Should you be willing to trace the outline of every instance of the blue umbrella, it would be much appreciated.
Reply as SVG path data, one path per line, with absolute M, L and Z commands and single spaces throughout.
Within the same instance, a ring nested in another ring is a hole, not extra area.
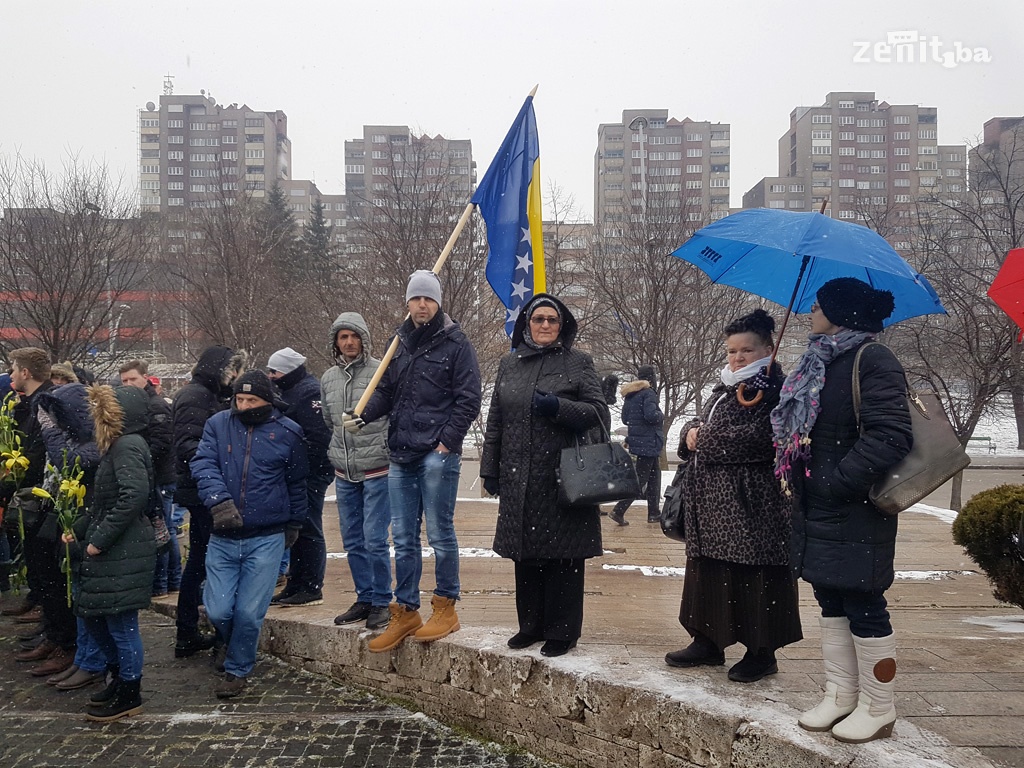
M 915 271 L 880 235 L 861 225 L 834 219 L 817 212 L 798 212 L 770 209 L 752 209 L 738 212 L 700 229 L 671 255 L 700 267 L 716 283 L 732 286 L 770 300 L 799 313 L 809 313 L 819 287 L 835 277 L 854 277 L 893 294 L 896 308 L 884 325 L 922 315 L 946 313 L 938 296 L 926 278 Z

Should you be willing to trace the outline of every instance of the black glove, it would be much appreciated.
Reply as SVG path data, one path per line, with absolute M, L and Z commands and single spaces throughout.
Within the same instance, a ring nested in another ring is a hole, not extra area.
M 213 521 L 213 530 L 218 531 L 237 529 L 243 527 L 244 523 L 242 517 L 233 500 L 230 499 L 217 504 L 210 509 Z
M 533 396 L 533 407 L 536 415 L 547 418 L 552 418 L 557 415 L 559 408 L 559 401 L 558 397 L 549 393 L 540 390 L 536 390 Z
M 484 477 L 482 480 L 485 491 L 492 497 L 498 497 L 500 493 L 500 483 L 498 478 L 494 477 Z
M 300 532 L 300 528 L 292 526 L 288 526 L 285 531 L 285 549 L 291 549 L 298 539 Z

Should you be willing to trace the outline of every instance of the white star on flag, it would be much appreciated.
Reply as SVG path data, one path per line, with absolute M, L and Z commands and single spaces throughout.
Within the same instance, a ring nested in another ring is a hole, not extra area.
M 524 298 L 530 290 L 526 285 L 524 280 L 513 284 L 512 289 L 512 296 L 516 298 Z
M 516 271 L 521 270 L 529 274 L 532 267 L 532 257 L 528 252 L 521 255 L 516 255 L 517 263 Z

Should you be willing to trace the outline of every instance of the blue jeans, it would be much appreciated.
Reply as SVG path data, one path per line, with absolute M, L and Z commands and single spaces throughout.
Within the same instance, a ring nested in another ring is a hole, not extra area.
M 458 547 L 454 523 L 454 510 L 461 466 L 461 455 L 453 453 L 439 453 L 434 451 L 419 459 L 405 464 L 391 463 L 389 471 L 389 492 L 392 520 L 392 534 L 395 548 L 396 602 L 417 610 L 420 604 L 419 584 L 422 572 L 421 525 L 425 517 L 428 544 L 433 548 L 435 559 L 435 595 L 447 598 L 458 599 L 460 593 Z
M 388 542 L 388 530 L 391 520 L 387 475 L 353 483 L 338 477 L 335 482 L 341 534 L 358 601 L 381 607 L 387 606 L 392 600 L 390 554 Z
M 288 591 L 295 592 L 320 593 L 322 590 L 326 565 L 326 545 L 324 536 L 322 519 L 325 493 L 330 481 L 330 477 L 318 476 L 310 476 L 307 480 L 307 491 L 308 505 L 307 516 L 296 542 L 289 551 L 290 561 Z
M 74 666 L 89 672 L 100 672 L 104 670 L 107 662 L 106 657 L 98 642 L 89 631 L 86 620 L 78 616 L 76 620 L 77 628 L 77 647 L 74 659 Z M 76 576 L 72 583 L 73 600 L 77 603 L 80 591 L 80 583 Z
M 170 534 L 170 540 L 169 545 L 157 554 L 153 585 L 152 589 L 154 594 L 160 594 L 169 591 L 177 591 L 180 587 L 182 573 L 180 551 L 173 519 L 174 513 L 173 495 L 176 485 L 172 484 L 158 486 L 157 490 L 161 498 L 165 522 Z
M 140 680 L 142 673 L 144 651 L 138 621 L 138 611 L 134 610 L 118 614 L 85 618 L 86 629 L 99 645 L 108 666 L 119 668 L 119 678 L 126 681 Z
M 206 561 L 206 584 L 203 595 L 208 617 L 226 646 L 225 671 L 238 677 L 247 677 L 254 667 L 261 628 L 272 597 L 277 575 L 277 568 L 285 547 L 284 532 L 262 536 L 234 539 L 212 534 L 207 548 Z

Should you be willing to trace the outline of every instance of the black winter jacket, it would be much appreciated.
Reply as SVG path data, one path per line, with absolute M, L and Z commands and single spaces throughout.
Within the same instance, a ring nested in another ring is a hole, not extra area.
M 147 384 L 144 389 L 148 397 L 148 408 L 149 424 L 145 437 L 150 448 L 154 469 L 156 485 L 161 486 L 176 483 L 175 458 L 173 440 L 173 427 L 171 407 L 157 391 L 153 384 Z
M 590 356 L 572 348 L 578 325 L 566 306 L 546 294 L 538 294 L 533 300 L 543 297 L 556 301 L 563 319 L 561 343 L 537 350 L 521 343 L 529 305 L 519 314 L 513 334 L 514 351 L 501 361 L 488 413 L 480 471 L 482 478 L 499 478 L 499 512 L 493 547 L 498 555 L 517 561 L 540 559 L 576 559 L 600 556 L 603 550 L 598 506 L 563 508 L 558 503 L 557 470 L 562 449 L 574 445 L 575 437 L 610 422 L 607 404 Z M 533 410 L 533 395 L 538 388 L 559 397 L 559 409 L 553 418 L 538 417 Z
M 228 347 L 214 346 L 205 350 L 193 370 L 192 380 L 175 395 L 172 407 L 172 424 L 176 474 L 176 488 L 173 501 L 195 510 L 202 506 L 195 480 L 191 474 L 189 464 L 195 453 L 202 438 L 204 425 L 210 416 L 228 407 L 232 393 L 225 373 L 233 364 L 234 353 Z
M 40 425 L 36 417 L 38 398 L 54 388 L 48 378 L 35 391 L 31 396 L 21 395 L 12 412 L 12 416 L 18 428 L 23 434 L 21 446 L 22 453 L 30 461 L 20 488 L 27 488 L 42 485 L 47 455 L 45 443 Z M 0 506 L 6 507 L 15 492 L 14 483 L 4 482 L 0 486 Z
M 324 419 L 321 407 L 321 389 L 320 382 L 302 366 L 274 381 L 281 391 L 284 405 L 282 412 L 300 426 L 305 436 L 308 457 L 310 481 L 316 479 L 322 480 L 333 477 L 333 468 L 328 457 L 328 449 L 331 437 L 331 431 Z
M 803 467 L 793 467 L 795 497 L 791 561 L 797 575 L 814 585 L 834 589 L 877 592 L 887 589 L 894 581 L 894 557 L 898 518 L 881 513 L 868 499 L 869 488 L 909 452 L 913 441 L 903 368 L 890 350 L 881 344 L 873 344 L 863 353 L 860 366 L 861 395 L 860 432 L 854 412 L 852 396 L 852 374 L 857 347 L 838 356 L 826 367 L 825 382 L 820 394 L 821 410 L 811 432 L 811 455 L 807 477 Z
M 651 457 L 660 456 L 664 443 L 662 424 L 665 417 L 659 406 L 657 394 L 649 382 L 643 379 L 639 379 L 623 386 L 621 390 L 623 401 L 621 416 L 622 422 L 628 427 L 627 442 L 629 452 L 636 456 Z
M 461 454 L 465 437 L 481 408 L 481 381 L 475 350 L 457 323 L 439 310 L 434 319 L 420 330 L 408 318 L 397 331 L 399 342 L 398 349 L 361 416 L 367 423 L 385 415 L 390 415 L 388 439 L 391 461 L 397 463 L 410 463 L 426 455 L 442 444 L 451 452 Z

